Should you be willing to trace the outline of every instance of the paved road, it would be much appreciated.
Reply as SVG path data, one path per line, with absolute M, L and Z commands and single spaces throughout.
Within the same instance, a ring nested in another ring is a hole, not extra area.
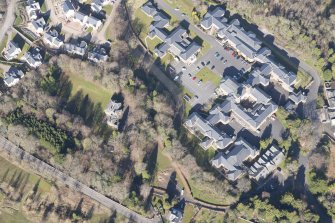
M 119 5 L 121 2 L 121 0 L 117 0 L 113 5 L 112 12 L 107 16 L 107 20 L 105 21 L 103 26 L 101 30 L 100 29 L 96 35 L 96 37 L 101 43 L 105 43 L 106 41 L 106 36 L 105 34 L 109 26 L 114 20 L 115 14 L 116 16 L 115 12 L 119 6 Z M 112 31 L 111 29 L 110 31 Z
M 15 7 L 17 0 L 7 0 L 7 8 L 3 25 L 0 28 L 0 42 L 2 41 L 9 28 L 12 26 L 15 20 Z
M 134 220 L 136 222 L 151 223 L 162 222 L 158 219 L 150 219 L 146 218 L 135 212 L 110 199 L 73 178 L 67 175 L 55 168 L 31 155 L 18 147 L 5 138 L 0 135 L 0 152 L 1 152 L 7 155 L 11 158 L 17 159 L 20 162 L 24 162 L 27 164 L 40 175 L 43 177 L 50 178 L 66 185 L 70 188 L 77 191 L 82 193 L 91 198 L 95 200 L 108 208 L 112 209 L 130 219 Z

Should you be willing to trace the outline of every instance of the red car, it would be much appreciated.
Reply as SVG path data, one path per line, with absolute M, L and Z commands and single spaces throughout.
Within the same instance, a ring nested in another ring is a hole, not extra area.
M 192 76 L 192 80 L 195 80 L 196 79 L 195 75 L 193 78 Z

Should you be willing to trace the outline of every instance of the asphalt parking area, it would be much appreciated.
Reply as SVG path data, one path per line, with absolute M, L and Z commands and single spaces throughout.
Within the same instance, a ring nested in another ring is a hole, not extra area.
M 195 77 L 200 70 L 206 67 L 212 72 L 216 74 L 220 78 L 226 75 L 235 76 L 240 76 L 244 72 L 250 70 L 252 65 L 245 61 L 241 57 L 237 58 L 232 55 L 234 51 L 230 49 L 228 50 L 221 46 L 220 49 L 212 48 L 203 56 L 199 56 L 196 62 L 188 66 L 182 62 L 178 61 L 174 61 L 171 65 L 174 67 L 176 72 L 179 77 L 179 81 L 188 91 L 192 93 L 194 97 L 190 101 L 191 105 L 204 104 L 216 95 L 214 93 L 218 85 L 214 83 L 208 82 L 205 83 L 200 81 L 199 79 Z

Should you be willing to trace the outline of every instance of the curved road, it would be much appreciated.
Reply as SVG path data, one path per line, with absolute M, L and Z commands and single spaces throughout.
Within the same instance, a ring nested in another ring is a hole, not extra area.
M 79 192 L 95 200 L 108 208 L 112 209 L 130 219 L 136 222 L 145 223 L 156 223 L 161 222 L 158 218 L 150 219 L 146 218 L 122 205 L 85 185 L 80 182 L 41 160 L 33 156 L 27 152 L 21 149 L 2 136 L 0 136 L 0 152 L 7 154 L 11 158 L 17 159 L 20 162 L 24 162 L 27 164 L 40 175 L 43 177 L 50 178 L 56 181 L 66 185 L 70 188 Z
M 9 28 L 12 26 L 15 20 L 15 7 L 17 0 L 7 0 L 7 8 L 3 25 L 0 28 L 0 42 L 2 41 Z

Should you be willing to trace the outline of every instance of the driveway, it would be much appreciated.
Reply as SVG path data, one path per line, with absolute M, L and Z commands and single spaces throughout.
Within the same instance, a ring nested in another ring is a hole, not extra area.
M 0 28 L 0 42 L 2 41 L 9 28 L 13 25 L 15 18 L 15 7 L 17 0 L 7 0 L 7 8 L 3 25 Z

